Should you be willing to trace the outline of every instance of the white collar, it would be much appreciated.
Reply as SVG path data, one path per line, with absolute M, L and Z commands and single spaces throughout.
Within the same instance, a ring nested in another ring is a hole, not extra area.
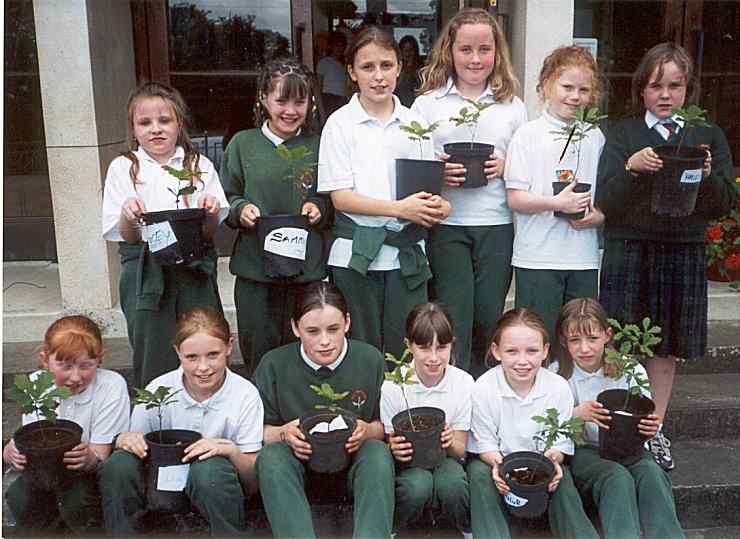
M 158 166 L 162 166 L 159 162 L 148 154 L 143 148 L 140 146 L 133 152 L 140 161 L 148 161 L 153 163 Z M 167 165 L 172 164 L 178 164 L 178 161 L 180 165 L 184 159 L 185 154 L 183 148 L 179 145 L 175 147 L 175 152 L 172 157 L 168 160 Z
M 262 125 L 261 130 L 265 137 L 269 140 L 276 146 L 277 146 L 283 143 L 289 139 L 283 139 L 270 130 L 267 120 L 265 120 Z M 294 136 L 299 136 L 301 133 L 301 128 L 299 128 Z
M 337 359 L 329 365 L 322 365 L 315 362 L 308 356 L 301 342 L 300 345 L 300 353 L 303 360 L 309 367 L 316 371 L 323 367 L 327 367 L 333 372 L 341 363 L 346 355 L 348 348 L 348 341 L 346 337 L 344 339 L 343 348 Z
M 502 397 L 513 398 L 524 402 L 528 402 L 544 396 L 546 394 L 544 389 L 543 374 L 547 369 L 539 368 L 534 383 L 528 394 L 522 398 L 513 390 L 506 379 L 503 369 L 504 368 L 499 365 L 495 374 Z
M 354 123 L 359 124 L 364 123 L 369 121 L 380 122 L 377 118 L 370 115 L 363 107 L 359 100 L 359 94 L 355 93 L 350 100 L 348 106 L 350 107 L 351 117 Z M 402 105 L 398 97 L 394 93 L 392 97 L 394 104 L 394 109 L 389 120 L 387 121 L 386 126 L 394 121 L 398 121 L 402 123 L 408 123 L 409 119 L 407 109 Z
M 669 121 L 672 121 L 679 125 L 679 127 L 684 128 L 684 121 L 674 114 L 669 118 L 662 120 L 660 119 L 648 110 L 646 110 L 644 119 L 646 124 L 649 129 L 652 129 L 656 124 L 661 123 L 665 123 Z
M 579 380 L 586 380 L 594 378 L 604 378 L 603 367 L 600 367 L 597 371 L 593 372 L 589 372 L 584 370 L 578 366 L 578 365 L 574 360 L 573 365 L 573 376 Z
M 430 393 L 434 392 L 441 393 L 445 393 L 449 392 L 451 383 L 450 381 L 452 365 L 448 365 L 445 369 L 442 379 L 435 386 L 429 387 L 425 386 L 418 377 L 416 371 L 412 378 L 418 383 L 409 386 L 409 390 L 414 393 Z
M 568 123 L 558 118 L 545 109 L 542 113 L 542 117 L 549 123 L 559 128 L 566 127 L 566 126 L 571 127 L 573 126 L 573 123 L 568 124 Z
M 453 78 L 449 77 L 446 84 L 443 88 L 441 93 L 436 98 L 442 98 L 449 94 L 458 94 L 461 98 L 466 99 L 459 91 Z M 493 100 L 494 96 L 489 83 L 487 83 L 482 94 L 472 101 L 479 101 L 482 97 L 486 97 L 490 96 Z
M 222 386 L 212 395 L 206 400 L 199 402 L 192 397 L 187 390 L 184 383 L 184 370 L 179 366 L 178 371 L 176 386 L 172 388 L 176 390 L 181 389 L 175 398 L 181 401 L 184 408 L 199 407 L 207 408 L 211 410 L 217 410 L 219 402 L 221 401 L 226 387 L 229 382 L 229 378 L 234 375 L 227 366 L 225 370 L 225 377 Z

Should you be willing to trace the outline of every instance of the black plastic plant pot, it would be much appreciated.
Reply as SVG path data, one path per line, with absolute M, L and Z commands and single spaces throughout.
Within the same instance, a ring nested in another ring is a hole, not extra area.
M 257 221 L 256 225 L 259 244 L 262 248 L 263 269 L 266 275 L 271 278 L 290 278 L 300 275 L 304 271 L 309 229 L 308 218 L 304 215 L 280 215 L 261 216 Z
M 597 397 L 597 401 L 603 405 L 611 413 L 610 429 L 599 428 L 599 453 L 602 458 L 618 462 L 624 465 L 630 465 L 641 458 L 644 443 L 647 438 L 641 435 L 638 430 L 639 421 L 655 411 L 655 404 L 651 399 L 640 394 L 634 395 L 623 389 L 612 389 L 601 392 Z
M 163 266 L 169 266 L 188 263 L 202 259 L 207 250 L 202 232 L 202 228 L 206 212 L 200 208 L 187 209 L 168 210 L 144 213 L 142 217 L 146 225 L 168 222 L 175 237 L 175 242 L 162 249 L 152 252 L 155 262 Z
M 440 161 L 436 161 L 412 159 L 396 159 L 396 199 L 401 200 L 406 197 L 422 191 L 432 194 L 440 195 L 443 185 L 444 162 Z
M 444 411 L 435 407 L 414 407 L 408 411 L 404 410 L 395 415 L 392 419 L 393 431 L 398 435 L 403 435 L 412 445 L 413 451 L 412 460 L 406 466 L 428 469 L 436 468 L 445 458 L 447 451 L 440 446 L 440 434 L 444 429 L 446 416 Z M 414 423 L 414 430 L 409 422 L 409 411 Z
M 158 489 L 159 477 L 162 468 L 182 465 L 184 451 L 187 447 L 202 438 L 201 434 L 195 431 L 179 429 L 167 429 L 148 433 L 144 436 L 148 446 L 148 456 L 145 462 L 145 480 L 147 496 L 147 505 L 150 510 L 171 513 L 184 513 L 190 510 L 190 502 L 184 490 L 175 491 Z
M 310 432 L 318 423 L 325 422 L 329 423 L 340 414 L 332 412 L 311 412 L 300 417 L 300 428 L 311 445 L 312 452 L 308 464 L 309 468 L 315 472 L 331 474 L 340 472 L 348 466 L 350 457 L 345 448 L 345 444 L 356 428 L 356 419 L 354 415 L 346 412 L 340 412 L 349 428 L 327 432 L 316 432 L 312 434 Z
M 663 162 L 663 168 L 653 176 L 651 199 L 651 209 L 654 214 L 674 216 L 686 216 L 693 213 L 702 176 L 703 165 L 706 154 L 704 150 L 694 147 L 681 147 L 679 152 L 677 146 L 671 145 L 664 145 L 653 148 Z
M 505 455 L 499 473 L 512 491 L 503 498 L 508 510 L 513 516 L 530 519 L 539 517 L 546 511 L 549 501 L 548 485 L 555 473 L 555 465 L 540 453 L 528 451 L 520 451 Z
M 484 173 L 484 162 L 490 159 L 490 155 L 494 152 L 495 146 L 481 143 L 457 142 L 459 143 L 449 143 L 444 145 L 444 152 L 450 155 L 448 162 L 462 164 L 466 167 L 465 182 L 461 184 L 461 188 L 477 188 L 486 186 L 488 183 Z
M 558 211 L 554 211 L 554 216 L 560 218 L 572 220 L 579 220 L 585 217 L 585 210 L 574 213 L 569 213 Z M 570 182 L 562 181 L 553 181 L 552 184 L 553 192 L 553 196 L 557 195 L 570 184 Z M 589 192 L 591 188 L 591 184 L 585 183 L 576 183 L 573 190 L 576 193 L 584 193 Z
M 13 439 L 19 452 L 27 457 L 27 462 L 23 473 L 33 483 L 45 490 L 52 490 L 56 486 L 63 483 L 68 476 L 68 471 L 63 462 L 63 455 L 80 443 L 83 430 L 81 426 L 72 421 L 59 419 L 54 422 L 43 420 L 30 423 L 18 429 L 13 435 Z

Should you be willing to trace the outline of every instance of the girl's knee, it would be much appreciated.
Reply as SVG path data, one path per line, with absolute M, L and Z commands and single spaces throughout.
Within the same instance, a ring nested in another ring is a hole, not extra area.
M 118 485 L 134 481 L 140 481 L 143 474 L 143 463 L 138 457 L 128 452 L 121 450 L 116 450 L 111 455 L 97 471 L 97 477 L 101 490 L 110 489 L 114 492 Z
M 432 498 L 434 485 L 432 476 L 428 471 L 416 468 L 403 472 L 403 475 L 397 478 L 396 485 L 396 496 L 399 502 L 406 502 L 415 506 L 423 506 L 426 502 Z

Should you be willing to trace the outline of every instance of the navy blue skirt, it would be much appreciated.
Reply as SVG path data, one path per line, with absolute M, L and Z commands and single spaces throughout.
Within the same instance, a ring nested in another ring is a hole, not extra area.
M 628 322 L 638 323 L 645 317 L 649 317 L 654 324 L 662 327 L 662 341 L 655 349 L 657 356 L 673 356 L 685 359 L 702 357 L 706 351 L 708 306 L 705 249 L 702 243 L 673 243 L 637 240 L 606 240 L 600 279 L 600 301 L 609 315 L 623 323 Z

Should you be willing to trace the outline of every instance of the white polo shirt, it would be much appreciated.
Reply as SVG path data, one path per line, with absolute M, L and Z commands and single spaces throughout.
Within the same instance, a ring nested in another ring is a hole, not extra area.
M 471 413 L 471 400 L 470 396 L 475 382 L 468 373 L 452 365 L 448 365 L 442 379 L 436 386 L 426 387 L 418 379 L 416 375 L 411 378 L 418 383 L 404 386 L 410 407 L 431 406 L 444 410 L 446 417 L 446 422 L 453 431 L 470 431 Z M 384 381 L 381 388 L 380 416 L 386 433 L 393 432 L 392 418 L 401 411 L 405 411 L 406 407 L 401 388 L 397 385 L 389 381 Z
M 574 405 L 577 406 L 589 400 L 595 400 L 600 392 L 610 389 L 628 389 L 627 377 L 617 379 L 604 375 L 602 367 L 592 374 L 582 369 L 574 362 L 572 376 L 567 382 L 574 397 Z M 584 439 L 588 445 L 598 445 L 599 437 L 599 428 L 594 422 L 585 422 Z M 636 371 L 646 379 L 648 374 L 642 365 L 638 365 Z M 549 368 L 552 372 L 558 372 L 559 367 L 558 362 L 553 362 Z M 642 392 L 647 398 L 651 396 L 649 391 Z
M 177 192 L 184 184 L 163 169 L 161 164 L 147 154 L 144 149 L 140 148 L 134 152 L 139 162 L 138 184 L 134 185 L 129 175 L 132 162 L 124 156 L 119 156 L 111 162 L 107 172 L 104 190 L 102 214 L 102 233 L 105 240 L 118 242 L 124 241 L 118 230 L 121 209 L 126 199 L 139 196 L 143 201 L 147 212 L 176 209 L 175 197 L 167 188 Z M 219 220 L 223 221 L 228 214 L 229 205 L 220 182 L 217 172 L 209 159 L 201 154 L 198 163 L 198 169 L 204 173 L 200 176 L 202 183 L 195 180 L 196 191 L 188 196 L 189 206 L 184 206 L 183 197 L 180 198 L 180 210 L 187 207 L 195 208 L 203 194 L 211 194 L 219 200 L 220 206 Z M 183 169 L 184 150 L 178 145 L 174 155 L 167 164 L 178 170 Z
M 98 368 L 95 377 L 91 383 L 83 392 L 61 400 L 56 412 L 58 418 L 73 421 L 83 428 L 81 441 L 97 444 L 110 444 L 114 436 L 129 429 L 130 402 L 126 383 L 122 376 L 115 372 L 107 369 Z M 37 421 L 36 415 L 32 413 L 22 415 L 22 425 Z M 36 371 L 31 376 L 34 380 L 42 371 Z
M 470 226 L 497 225 L 512 223 L 511 213 L 506 204 L 506 195 L 503 181 L 499 178 L 489 181 L 488 186 L 472 189 L 444 187 L 442 195 L 452 204 L 452 213 L 442 223 L 447 225 Z M 444 144 L 456 142 L 471 142 L 471 132 L 465 124 L 457 127 L 448 118 L 459 115 L 460 108 L 470 105 L 458 91 L 451 77 L 445 87 L 426 93 L 416 98 L 411 109 L 423 117 L 425 124 L 441 121 L 440 126 L 432 133 L 435 155 L 442 154 Z M 526 109 L 520 98 L 515 96 L 510 102 L 498 102 L 481 113 L 476 132 L 475 142 L 495 145 L 494 153 L 497 157 L 507 158 L 509 144 L 515 131 L 527 121 Z M 495 102 L 494 98 L 489 86 L 476 100 L 478 102 Z
M 467 451 L 478 454 L 493 451 L 500 451 L 503 456 L 516 451 L 542 451 L 531 438 L 543 428 L 530 418 L 537 415 L 544 416 L 547 408 L 557 408 L 560 422 L 571 418 L 573 410 L 573 397 L 566 381 L 558 375 L 544 368 L 538 370 L 535 382 L 528 395 L 524 398 L 519 397 L 511 388 L 505 378 L 503 368 L 499 365 L 484 374 L 477 380 L 473 389 L 471 431 L 473 435 L 468 437 Z M 563 453 L 573 455 L 574 445 L 572 441 L 560 438 L 553 447 Z
M 318 178 L 318 191 L 325 193 L 347 188 L 361 195 L 380 200 L 395 200 L 396 192 L 395 159 L 400 158 L 435 159 L 431 141 L 422 141 L 421 150 L 418 142 L 413 142 L 398 128 L 402 124 L 408 124 L 414 120 L 423 122 L 422 118 L 402 105 L 394 94 L 394 113 L 385 124 L 365 112 L 356 93 L 349 102 L 330 116 L 322 132 L 319 153 Z M 392 231 L 400 231 L 408 222 L 385 216 L 373 216 L 345 213 L 356 224 L 369 227 L 383 227 Z M 367 269 L 377 271 L 399 269 L 398 248 L 382 245 L 378 254 Z M 339 238 L 333 242 L 328 261 L 330 266 L 347 268 L 351 256 L 352 240 Z
M 595 189 L 598 164 L 605 139 L 600 129 L 591 130 L 581 142 L 580 159 L 577 158 L 577 144 L 571 141 L 563 161 L 558 161 L 566 142 L 553 133 L 567 124 L 544 111 L 539 118 L 524 125 L 515 134 L 510 144 L 505 173 L 505 184 L 507 189 L 517 189 L 548 197 L 553 197 L 552 182 L 556 180 L 556 169 L 569 169 L 577 174 L 578 182 L 590 184 L 592 203 L 595 197 Z M 531 269 L 579 270 L 599 269 L 599 257 L 597 229 L 576 230 L 570 225 L 568 220 L 557 217 L 550 211 L 535 213 L 525 213 L 515 212 L 516 226 L 512 260 L 512 266 Z
M 174 391 L 181 390 L 175 397 L 176 401 L 163 408 L 162 429 L 186 429 L 195 431 L 208 438 L 225 438 L 231 440 L 243 453 L 257 452 L 262 447 L 264 414 L 262 402 L 258 391 L 252 383 L 227 368 L 224 384 L 215 394 L 205 401 L 197 403 L 184 388 L 182 368 L 163 374 L 148 384 L 146 389 L 153 392 L 160 386 L 170 386 Z M 141 404 L 134 408 L 131 418 L 131 432 L 147 433 L 160 429 L 156 407 L 146 411 L 145 405 Z

